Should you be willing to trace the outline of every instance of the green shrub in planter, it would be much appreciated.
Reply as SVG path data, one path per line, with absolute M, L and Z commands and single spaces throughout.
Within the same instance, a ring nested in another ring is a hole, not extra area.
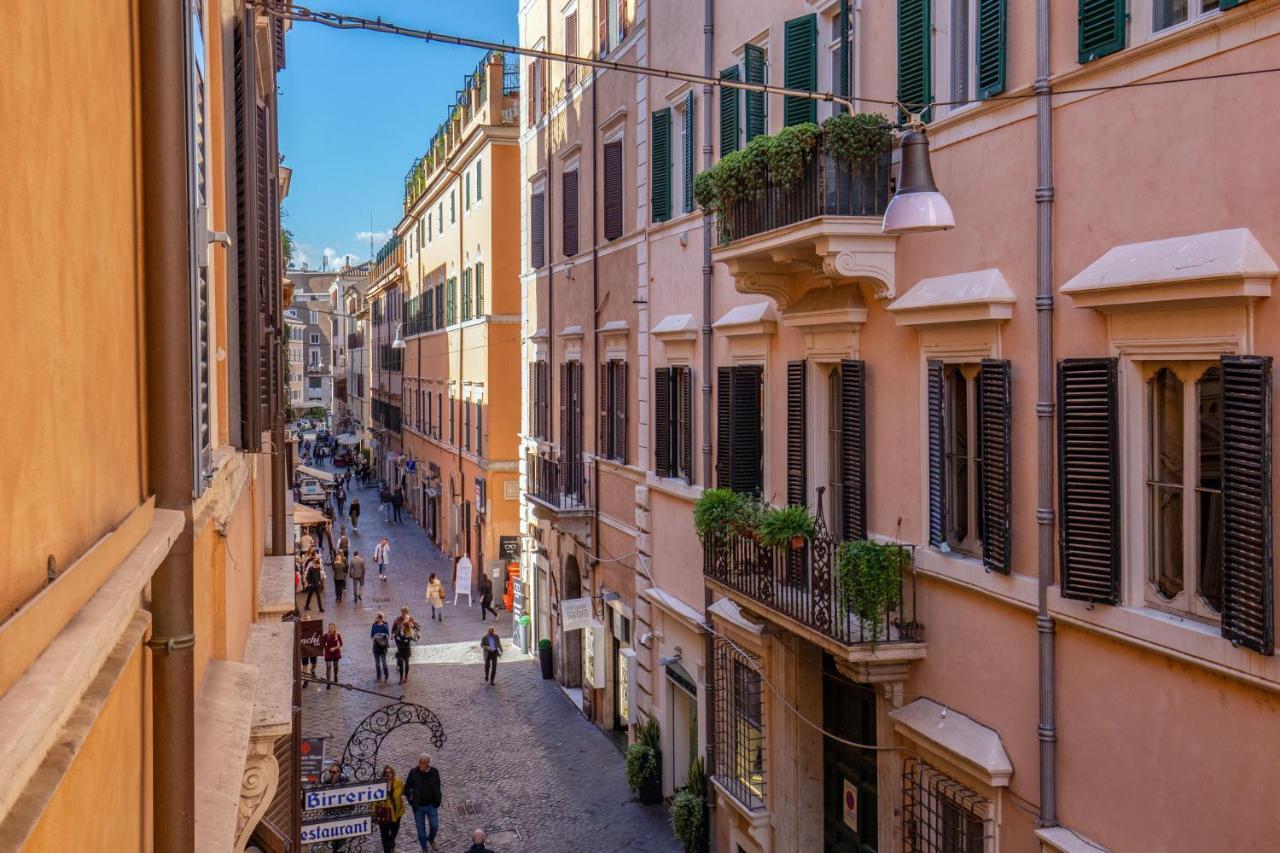
M 843 542 L 836 553 L 836 565 L 838 604 L 842 613 L 852 612 L 871 633 L 873 645 L 880 639 L 884 630 L 886 614 L 900 606 L 901 588 L 901 572 L 904 556 L 904 550 L 896 544 L 859 540 Z
M 758 538 L 761 544 L 771 547 L 783 547 L 798 548 L 815 536 L 815 519 L 804 506 L 790 505 L 785 507 L 772 509 L 765 512 L 757 527 Z
M 531 618 L 529 614 L 524 614 L 520 616 L 518 622 L 522 625 L 527 625 L 531 624 Z M 550 644 L 549 640 L 546 641 Z
M 550 649 L 552 646 L 552 641 L 548 638 L 543 638 L 538 641 L 538 645 L 539 649 Z
M 726 488 L 706 489 L 695 502 L 693 510 L 695 528 L 699 537 L 705 542 L 709 536 L 725 536 L 749 521 L 750 509 L 750 502 L 747 496 Z
M 627 783 L 630 789 L 638 791 L 648 784 L 657 771 L 657 753 L 645 744 L 638 741 L 629 745 L 626 751 L 625 758 Z
M 698 851 L 702 849 L 705 827 L 705 804 L 702 799 L 690 792 L 687 787 L 677 792 L 671 801 L 670 812 L 670 819 L 674 836 L 683 846 L 686 851 Z
M 826 120 L 822 127 L 825 148 L 835 160 L 858 166 L 870 165 L 891 146 L 891 129 L 882 115 L 871 113 L 856 114 L 840 113 Z

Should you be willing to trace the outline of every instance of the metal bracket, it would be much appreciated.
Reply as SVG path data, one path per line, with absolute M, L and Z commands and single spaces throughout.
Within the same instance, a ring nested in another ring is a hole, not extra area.
M 146 642 L 146 645 L 153 650 L 164 650 L 167 654 L 171 654 L 177 650 L 184 650 L 194 647 L 196 638 L 193 632 L 188 634 L 169 638 L 158 638 L 154 637 Z

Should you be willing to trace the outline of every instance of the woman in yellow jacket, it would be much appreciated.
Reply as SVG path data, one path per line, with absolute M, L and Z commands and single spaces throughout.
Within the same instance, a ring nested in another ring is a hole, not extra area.
M 389 765 L 384 767 L 382 776 L 387 785 L 387 799 L 373 805 L 373 820 L 378 824 L 384 853 L 392 853 L 405 809 L 404 795 L 404 781 L 398 778 L 393 767 Z

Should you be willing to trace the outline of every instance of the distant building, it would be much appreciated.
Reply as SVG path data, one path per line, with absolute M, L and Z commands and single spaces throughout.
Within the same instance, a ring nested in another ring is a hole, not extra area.
M 331 413 L 333 405 L 332 343 L 335 327 L 334 307 L 329 291 L 341 274 L 334 272 L 320 272 L 301 270 L 289 270 L 288 277 L 294 284 L 292 308 L 297 311 L 297 318 L 306 324 L 303 336 L 302 409 L 319 406 Z

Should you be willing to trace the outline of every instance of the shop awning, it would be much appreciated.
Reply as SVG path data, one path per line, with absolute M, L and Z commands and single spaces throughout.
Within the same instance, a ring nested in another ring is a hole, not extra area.
M 309 466 L 299 466 L 294 470 L 300 475 L 320 480 L 331 484 L 335 482 L 333 473 L 323 471 Z
M 360 441 L 359 437 L 353 434 L 348 433 L 338 436 L 337 443 L 343 446 L 354 446 L 358 445 Z
M 295 505 L 294 510 L 294 524 L 305 525 L 325 524 L 329 521 L 321 512 L 305 505 Z

